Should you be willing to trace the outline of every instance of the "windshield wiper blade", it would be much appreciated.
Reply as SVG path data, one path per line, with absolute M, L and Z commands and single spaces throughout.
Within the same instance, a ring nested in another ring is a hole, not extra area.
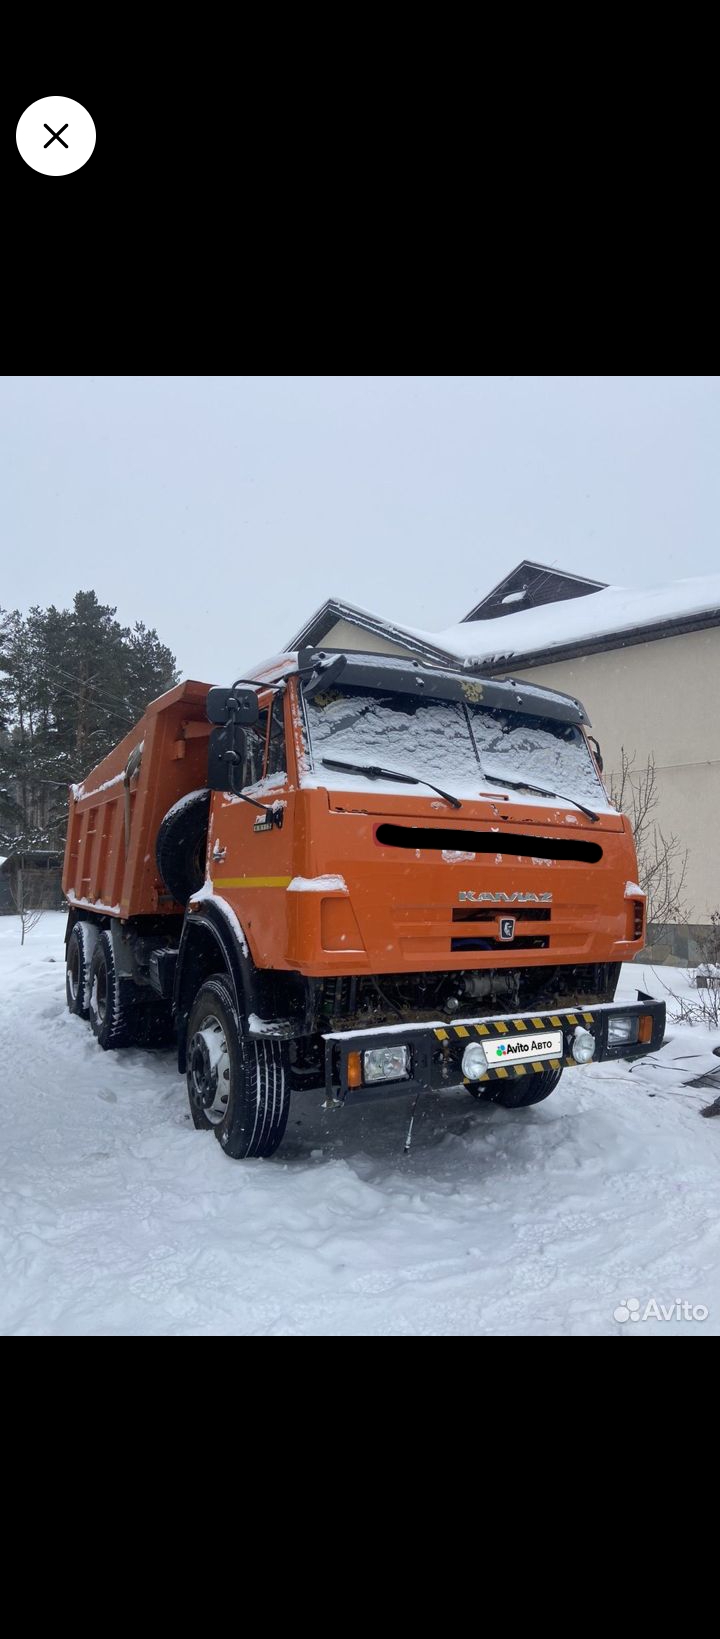
M 516 790 L 524 790 L 550 798 L 570 803 L 581 811 L 593 822 L 599 822 L 599 816 L 594 812 L 576 799 L 565 796 L 561 793 L 552 791 L 524 781 L 510 780 L 503 776 L 489 771 L 483 767 L 483 777 L 489 780 Z
M 376 765 L 364 765 L 338 760 L 321 758 L 323 766 L 336 770 L 353 772 L 365 775 L 370 779 L 389 778 L 402 783 L 415 784 L 424 784 L 437 793 L 455 808 L 459 809 L 462 805 L 459 800 L 431 782 L 423 778 L 419 778 L 387 769 Z

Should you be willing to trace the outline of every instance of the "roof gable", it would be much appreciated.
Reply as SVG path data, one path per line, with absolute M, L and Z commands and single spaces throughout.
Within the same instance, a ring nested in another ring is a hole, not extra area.
M 326 641 L 328 635 L 339 622 L 343 621 L 356 628 L 360 632 L 366 632 L 377 638 L 396 644 L 411 653 L 430 661 L 445 661 L 446 655 L 441 646 L 433 641 L 433 633 L 420 634 L 336 598 L 330 598 L 318 609 L 288 643 L 287 650 L 294 652 L 306 646 L 319 647 Z
M 524 559 L 496 585 L 464 618 L 464 622 L 497 618 L 544 605 L 584 596 L 603 589 L 606 584 Z

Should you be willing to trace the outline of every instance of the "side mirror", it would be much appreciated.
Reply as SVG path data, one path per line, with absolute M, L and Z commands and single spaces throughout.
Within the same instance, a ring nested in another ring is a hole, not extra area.
M 259 709 L 257 693 L 251 689 L 237 689 L 214 687 L 208 691 L 206 710 L 208 719 L 211 723 L 221 725 L 231 722 L 245 726 L 252 726 L 259 721 Z
M 246 738 L 244 729 L 235 723 L 225 723 L 211 732 L 208 748 L 208 785 L 211 790 L 230 791 L 238 789 L 236 782 L 236 770 L 241 776 L 246 752 Z

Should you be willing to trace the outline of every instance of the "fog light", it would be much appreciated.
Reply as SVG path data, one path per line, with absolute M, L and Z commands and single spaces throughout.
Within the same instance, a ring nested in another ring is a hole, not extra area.
M 478 1042 L 469 1044 L 464 1050 L 462 1058 L 462 1067 L 463 1075 L 468 1079 L 479 1079 L 487 1071 L 487 1059 L 482 1044 Z
M 607 1040 L 609 1046 L 623 1044 L 634 1044 L 638 1041 L 639 1021 L 639 1016 L 616 1014 L 610 1016 L 608 1020 L 608 1031 Z
M 363 1053 L 364 1079 L 366 1084 L 384 1081 L 394 1081 L 407 1078 L 409 1074 L 409 1050 L 407 1046 L 389 1047 L 367 1050 Z
M 572 1044 L 572 1055 L 577 1063 L 582 1064 L 589 1062 L 595 1055 L 595 1040 L 592 1034 L 588 1031 L 578 1027 L 575 1032 Z

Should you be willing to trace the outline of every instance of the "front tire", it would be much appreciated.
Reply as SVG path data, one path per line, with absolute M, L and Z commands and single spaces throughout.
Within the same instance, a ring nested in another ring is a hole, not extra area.
M 188 1020 L 187 1047 L 187 1086 L 192 1119 L 197 1130 L 212 1130 L 225 1153 L 233 1159 L 271 1156 L 279 1146 L 287 1124 L 291 1085 L 288 1043 L 271 1037 L 255 1040 L 243 1036 L 229 979 L 220 973 L 209 978 L 197 994 Z
M 510 1082 L 500 1080 L 477 1086 L 477 1090 L 471 1089 L 474 1096 L 484 1102 L 494 1103 L 509 1109 L 524 1108 L 542 1101 L 554 1091 L 560 1081 L 562 1069 L 554 1071 L 550 1070 L 539 1073 L 531 1072 Z

